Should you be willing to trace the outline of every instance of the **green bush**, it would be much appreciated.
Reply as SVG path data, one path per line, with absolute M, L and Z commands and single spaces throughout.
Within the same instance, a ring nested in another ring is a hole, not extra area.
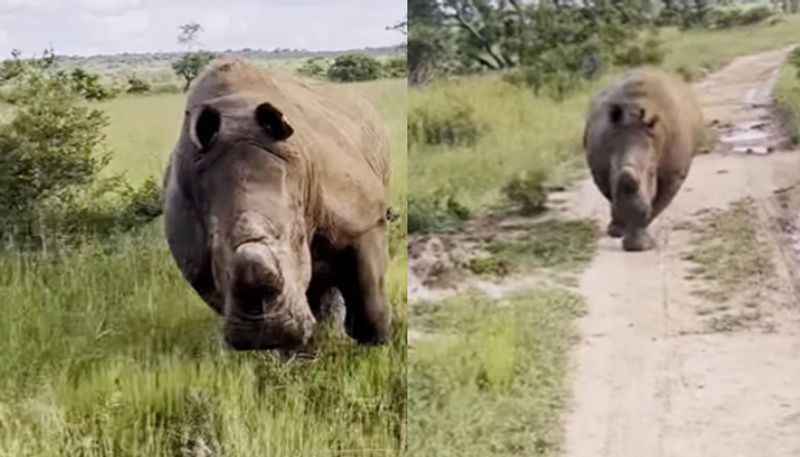
M 483 124 L 477 120 L 473 107 L 455 100 L 451 103 L 447 104 L 446 108 L 438 110 L 423 108 L 418 108 L 411 111 L 408 116 L 408 136 L 410 141 L 420 144 L 435 145 L 463 145 L 470 146 L 475 145 L 484 132 L 485 128 Z
M 382 69 L 379 61 L 367 55 L 356 53 L 338 56 L 330 67 L 327 72 L 328 79 L 339 82 L 352 82 L 374 80 L 380 78 Z
M 452 193 L 441 189 L 429 194 L 410 194 L 408 204 L 407 227 L 408 233 L 433 233 L 459 229 L 471 216 L 470 212 Z
M 142 79 L 135 76 L 130 76 L 127 81 L 127 87 L 126 92 L 130 94 L 143 94 L 147 93 L 151 91 L 151 86 L 147 82 Z
M 87 93 L 72 84 L 74 74 L 53 70 L 54 58 L 49 55 L 42 59 L 24 62 L 19 72 L 4 85 L 4 100 L 10 104 L 8 122 L 0 125 L 0 239 L 24 243 L 55 238 L 59 240 L 97 233 L 102 235 L 144 224 L 160 213 L 159 195 L 153 182 L 135 190 L 121 177 L 103 179 L 99 177 L 110 156 L 103 146 L 103 129 L 109 124 L 106 114 L 83 103 Z M 80 216 L 101 213 L 104 217 L 84 218 Z
M 76 68 L 70 72 L 65 74 L 67 80 L 77 94 L 88 100 L 96 101 L 105 100 L 113 98 L 115 94 L 108 88 L 103 85 L 100 81 L 100 75 L 88 72 L 80 68 Z
M 522 215 L 530 216 L 541 212 L 546 209 L 547 197 L 547 190 L 545 184 L 548 178 L 548 174 L 545 168 L 541 167 L 528 171 L 521 172 L 512 177 L 508 182 L 501 190 L 504 196 L 512 203 L 519 207 L 519 210 Z
M 405 78 L 408 74 L 408 64 L 406 56 L 392 58 L 386 61 L 383 66 L 383 73 L 385 77 L 390 78 Z
M 665 58 L 666 52 L 662 46 L 662 42 L 656 34 L 651 34 L 642 42 L 629 45 L 623 48 L 614 55 L 614 64 L 620 66 L 631 67 L 635 67 L 643 65 L 660 65 Z
M 306 60 L 296 71 L 296 73 L 302 76 L 313 78 L 325 78 L 329 65 L 326 59 L 319 57 L 314 57 Z

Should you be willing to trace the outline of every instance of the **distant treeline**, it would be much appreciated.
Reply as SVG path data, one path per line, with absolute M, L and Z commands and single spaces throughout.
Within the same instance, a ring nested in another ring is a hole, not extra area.
M 315 51 L 280 48 L 272 50 L 253 49 L 247 48 L 237 50 L 227 49 L 223 51 L 215 51 L 211 54 L 223 55 L 251 60 L 267 60 L 321 58 L 330 59 L 341 55 L 355 53 L 376 57 L 394 54 L 402 52 L 402 45 L 339 51 Z M 136 66 L 157 64 L 161 63 L 166 67 L 183 56 L 184 52 L 177 51 L 173 52 L 141 53 L 125 53 L 110 55 L 77 56 L 59 55 L 59 62 L 66 66 L 93 67 L 100 67 L 114 64 Z

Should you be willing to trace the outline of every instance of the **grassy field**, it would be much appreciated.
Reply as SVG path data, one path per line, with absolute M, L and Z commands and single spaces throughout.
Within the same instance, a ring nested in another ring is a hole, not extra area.
M 409 415 L 409 455 L 431 457 L 537 456 L 557 456 L 561 443 L 558 411 L 563 407 L 566 398 L 562 381 L 567 369 L 566 353 L 571 345 L 571 321 L 582 311 L 582 300 L 574 294 L 556 290 L 537 290 L 506 299 L 502 302 L 479 296 L 462 297 L 435 304 L 417 304 L 412 307 L 410 326 L 418 337 L 410 342 L 410 361 L 408 377 Z
M 5 252 L 0 258 L 0 396 L 0 456 L 337 456 L 400 456 L 405 445 L 406 369 L 406 250 L 401 225 L 394 230 L 389 283 L 390 300 L 395 311 L 395 333 L 390 346 L 364 349 L 332 331 L 314 358 L 287 359 L 271 353 L 232 353 L 222 344 L 217 319 L 180 276 L 164 243 L 160 220 L 141 233 L 55 252 Z M 167 157 L 173 146 L 181 120 L 183 98 L 175 94 L 120 99 L 101 105 L 111 116 L 107 142 L 115 155 L 108 172 L 124 172 L 137 181 L 153 175 L 159 180 Z M 393 176 L 392 202 L 399 208 L 404 207 L 406 190 L 405 81 L 391 80 L 355 86 L 377 103 L 389 126 L 392 140 Z
M 585 86 L 561 102 L 545 97 L 537 97 L 529 90 L 506 83 L 498 76 L 486 76 L 439 81 L 420 89 L 413 89 L 409 95 L 409 125 L 427 124 L 457 133 L 469 132 L 472 141 L 466 144 L 448 144 L 430 145 L 423 141 L 410 141 L 409 147 L 411 199 L 413 207 L 429 195 L 446 195 L 471 210 L 483 210 L 501 200 L 501 187 L 521 170 L 536 172 L 544 169 L 551 185 L 562 185 L 575 171 L 583 166 L 580 144 L 584 117 L 591 96 L 609 80 L 610 76 Z M 776 25 L 761 25 L 724 31 L 694 31 L 682 32 L 672 29 L 663 30 L 661 34 L 667 53 L 664 66 L 673 69 L 683 68 L 690 73 L 716 68 L 734 57 L 783 46 L 800 40 L 795 31 L 800 25 L 800 16 L 795 15 Z

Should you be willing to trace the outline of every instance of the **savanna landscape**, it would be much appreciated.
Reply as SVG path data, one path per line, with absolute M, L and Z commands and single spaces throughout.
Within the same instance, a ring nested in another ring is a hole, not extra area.
M 410 452 L 414 455 L 668 456 L 751 455 L 794 455 L 797 451 L 797 364 L 793 362 L 797 347 L 796 185 L 800 176 L 796 151 L 800 85 L 797 4 L 689 2 L 550 3 L 419 0 L 409 2 L 409 362 L 408 387 Z M 659 248 L 643 253 L 622 253 L 618 241 L 605 236 L 609 205 L 588 177 L 582 146 L 583 127 L 591 97 L 627 69 L 643 65 L 657 65 L 691 82 L 713 142 L 696 158 L 683 189 L 653 228 Z
M 180 131 L 186 97 L 182 90 L 186 71 L 195 76 L 217 54 L 191 47 L 186 51 L 164 54 L 60 57 L 55 50 L 34 56 L 16 52 L 1 65 L 0 144 L 3 243 L 0 258 L 0 352 L 0 456 L 335 456 L 400 456 L 405 445 L 406 365 L 406 83 L 398 69 L 405 69 L 403 49 L 391 48 L 322 53 L 247 50 L 228 52 L 233 57 L 245 58 L 272 71 L 338 81 L 374 103 L 387 127 L 391 145 L 391 204 L 401 218 L 390 227 L 390 262 L 387 290 L 395 317 L 391 341 L 382 347 L 360 347 L 333 325 L 325 328 L 307 352 L 288 354 L 273 351 L 233 352 L 222 339 L 219 318 L 184 281 L 166 245 L 160 213 L 160 186 L 166 163 Z M 202 34 L 202 26 L 192 22 L 180 31 Z M 345 63 L 336 68 L 335 59 L 344 55 Z

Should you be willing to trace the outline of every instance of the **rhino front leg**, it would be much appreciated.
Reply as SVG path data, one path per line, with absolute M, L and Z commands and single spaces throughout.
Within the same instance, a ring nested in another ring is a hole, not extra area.
M 608 226 L 606 231 L 608 236 L 615 238 L 621 238 L 625 232 L 625 228 L 624 224 L 621 219 L 616 213 L 612 204 L 611 209 L 611 220 Z
M 656 217 L 668 206 L 677 194 L 685 179 L 685 175 L 683 176 L 676 176 L 668 180 L 658 180 L 656 195 L 653 200 L 650 220 L 652 221 Z
M 340 290 L 344 299 L 346 311 L 345 328 L 352 337 L 362 344 L 385 344 L 390 337 L 391 311 L 387 302 L 385 286 L 386 267 L 388 262 L 387 229 L 384 224 L 364 233 L 354 244 L 346 262 L 346 267 L 341 269 Z

